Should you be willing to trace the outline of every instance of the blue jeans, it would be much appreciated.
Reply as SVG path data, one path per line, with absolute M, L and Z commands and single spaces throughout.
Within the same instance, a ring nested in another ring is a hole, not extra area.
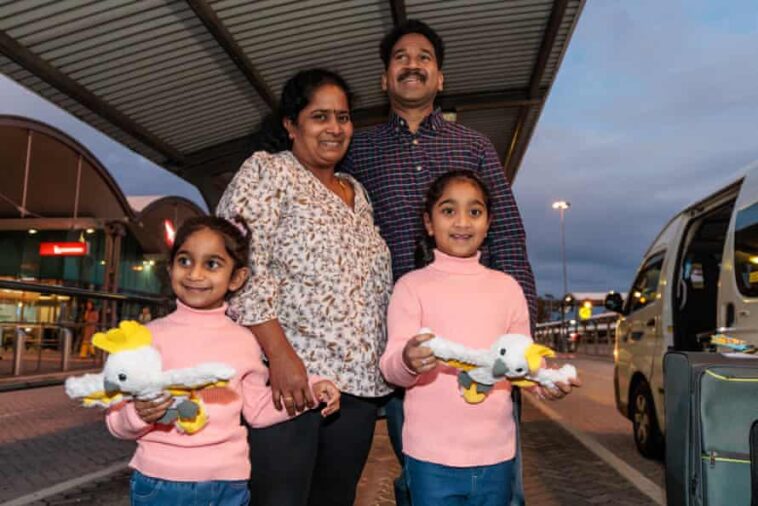
M 250 499 L 247 480 L 233 481 L 177 482 L 148 477 L 135 470 L 132 475 L 130 485 L 130 496 L 132 505 L 172 506 L 176 505 L 189 506 L 211 505 L 216 506 L 247 506 Z
M 402 429 L 404 422 L 404 390 L 399 388 L 388 397 L 387 403 L 384 405 L 387 424 L 388 432 L 393 449 L 401 465 L 401 475 L 394 480 L 394 489 L 396 506 L 411 506 L 411 502 L 410 493 L 407 486 L 403 462 L 404 460 L 402 449 Z
M 513 476 L 514 460 L 486 466 L 462 467 L 453 467 L 421 461 L 405 455 L 405 475 L 410 491 L 413 506 L 501 506 L 509 504 L 511 500 L 511 485 Z

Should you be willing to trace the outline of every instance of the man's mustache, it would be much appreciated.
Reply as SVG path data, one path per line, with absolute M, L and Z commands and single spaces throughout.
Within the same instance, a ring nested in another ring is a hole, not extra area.
M 408 69 L 400 74 L 398 77 L 398 81 L 402 81 L 412 76 L 418 77 L 421 82 L 425 82 L 427 77 L 425 73 L 418 69 Z

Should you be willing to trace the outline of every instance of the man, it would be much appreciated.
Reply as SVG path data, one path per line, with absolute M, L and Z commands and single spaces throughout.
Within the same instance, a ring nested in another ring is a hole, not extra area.
M 348 154 L 342 163 L 341 170 L 352 174 L 365 186 L 372 200 L 375 221 L 391 251 L 395 280 L 414 268 L 414 251 L 416 242 L 423 234 L 421 215 L 424 196 L 433 179 L 453 169 L 470 169 L 477 173 L 490 188 L 493 219 L 481 261 L 490 267 L 507 272 L 518 281 L 527 299 L 532 323 L 536 315 L 536 294 L 533 274 L 527 256 L 523 225 L 502 165 L 492 144 L 485 136 L 459 124 L 446 121 L 434 106 L 435 97 L 443 90 L 444 43 L 435 31 L 421 21 L 410 20 L 386 34 L 380 45 L 380 51 L 385 70 L 381 78 L 382 89 L 388 94 L 391 110 L 389 121 L 372 129 L 355 134 Z M 386 404 L 389 432 L 396 452 L 401 459 L 402 397 L 401 392 Z M 396 502 L 401 506 L 410 504 L 405 483 L 402 477 L 395 482 Z M 554 397 L 561 397 L 565 392 L 555 392 Z
M 444 46 L 440 37 L 429 27 L 420 21 L 411 20 L 385 35 L 380 47 L 385 70 L 381 80 L 383 90 L 387 92 L 391 107 L 389 121 L 370 130 L 356 133 L 341 169 L 354 175 L 364 184 L 372 200 L 376 222 L 389 246 L 393 257 L 393 274 L 396 279 L 414 268 L 413 254 L 416 242 L 422 234 L 421 211 L 425 192 L 435 178 L 452 169 L 469 169 L 475 171 L 488 185 L 492 193 L 493 219 L 482 261 L 489 266 L 512 275 L 520 284 L 528 301 L 533 322 L 536 314 L 536 299 L 534 279 L 527 257 L 523 225 L 502 165 L 492 144 L 485 136 L 459 124 L 445 121 L 440 111 L 434 109 L 435 96 L 443 89 L 444 77 L 441 69 L 444 57 Z

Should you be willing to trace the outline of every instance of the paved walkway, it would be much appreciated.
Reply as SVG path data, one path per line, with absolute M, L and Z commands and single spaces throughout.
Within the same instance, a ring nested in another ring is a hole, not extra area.
M 629 481 L 589 450 L 564 428 L 563 423 L 572 430 L 584 430 L 593 438 L 615 448 L 613 452 L 662 487 L 662 464 L 648 461 L 633 453 L 629 425 L 608 402 L 604 384 L 608 381 L 608 363 L 583 361 L 579 369 L 585 372 L 585 387 L 563 401 L 546 404 L 549 408 L 561 413 L 565 420 L 558 424 L 530 401 L 525 402 L 522 428 L 527 500 L 530 506 L 613 504 L 617 506 L 655 504 Z M 64 397 L 61 386 L 0 393 L 0 504 L 6 501 L 125 462 L 133 450 L 133 443 L 116 440 L 106 432 L 98 410 L 84 410 Z M 384 422 L 379 421 L 371 454 L 359 486 L 357 506 L 393 506 L 392 481 L 400 469 L 391 452 Z M 128 471 L 120 471 L 110 476 L 27 504 L 52 505 L 84 504 L 89 505 L 128 505 Z

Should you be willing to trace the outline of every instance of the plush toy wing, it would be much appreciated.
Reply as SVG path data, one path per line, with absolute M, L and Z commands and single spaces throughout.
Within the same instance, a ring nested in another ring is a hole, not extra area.
M 549 388 L 553 388 L 556 383 L 568 383 L 572 380 L 577 378 L 577 372 L 575 366 L 568 364 L 566 364 L 559 369 L 541 368 L 535 373 L 529 376 L 529 378 L 538 383 Z
M 489 350 L 472 349 L 458 343 L 450 341 L 436 335 L 435 337 L 423 343 L 423 345 L 431 348 L 437 358 L 451 366 L 464 371 L 469 371 L 481 367 L 490 367 L 492 362 Z
M 71 398 L 77 400 L 81 400 L 84 407 L 95 407 L 93 406 L 107 407 L 111 406 L 127 399 L 120 391 L 112 394 L 106 392 L 104 386 L 104 376 L 101 372 L 97 374 L 88 374 L 78 377 L 70 377 L 65 380 L 65 392 Z
M 189 368 L 168 370 L 163 373 L 163 382 L 169 390 L 182 390 L 187 389 L 194 390 L 212 386 L 216 387 L 225 385 L 236 373 L 235 369 L 226 364 L 220 363 L 207 363 Z
M 458 380 L 462 395 L 466 402 L 472 404 L 478 404 L 486 398 L 486 394 L 496 381 L 492 376 L 491 370 L 492 360 L 489 350 L 472 349 L 460 344 L 436 336 L 422 344 L 430 348 L 438 359 L 460 371 Z M 423 329 L 418 333 L 432 333 L 427 329 Z

